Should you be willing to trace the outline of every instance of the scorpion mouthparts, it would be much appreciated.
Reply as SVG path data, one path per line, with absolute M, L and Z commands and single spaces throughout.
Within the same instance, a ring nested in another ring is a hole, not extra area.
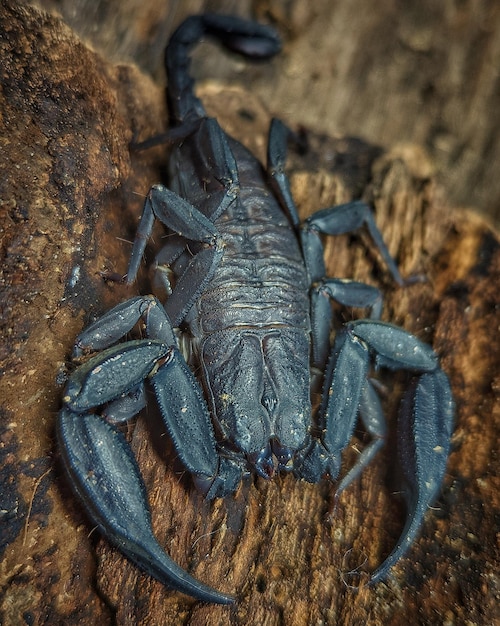
M 274 440 L 272 444 L 272 449 L 278 463 L 278 470 L 288 472 L 292 471 L 293 469 L 294 451 L 290 448 L 282 445 L 278 440 Z
M 248 455 L 248 461 L 259 475 L 267 480 L 272 478 L 276 472 L 282 471 L 289 472 L 293 469 L 293 462 L 294 454 L 293 450 L 280 444 L 279 440 L 273 439 L 266 447 L 255 453 Z
M 270 443 L 266 447 L 257 452 L 248 455 L 248 460 L 258 475 L 267 480 L 271 479 L 275 473 L 275 461 Z

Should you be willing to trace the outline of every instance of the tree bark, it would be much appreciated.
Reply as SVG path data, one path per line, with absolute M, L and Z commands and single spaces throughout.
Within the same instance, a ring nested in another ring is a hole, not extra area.
M 116 62 L 126 60 L 136 62 L 145 73 L 163 81 L 163 50 L 169 34 L 187 15 L 204 11 L 232 13 L 271 22 L 277 25 L 285 43 L 284 53 L 270 67 L 256 68 L 242 65 L 207 48 L 197 55 L 198 76 L 219 78 L 244 85 L 249 83 L 261 96 L 269 110 L 295 124 L 304 124 L 318 131 L 338 136 L 354 135 L 389 149 L 398 142 L 424 145 L 436 167 L 452 206 L 473 207 L 500 224 L 500 178 L 496 175 L 500 152 L 498 112 L 500 105 L 497 69 L 500 64 L 500 4 L 495 0 L 476 0 L 469 2 L 423 0 L 402 2 L 379 0 L 375 6 L 370 0 L 351 0 L 347 2 L 287 0 L 185 0 L 178 2 L 163 0 L 37 0 L 44 6 L 59 11 L 84 40 L 89 40 L 106 57 Z
M 147 287 L 146 273 L 131 289 L 102 276 L 123 275 L 144 195 L 152 184 L 163 179 L 164 147 L 136 154 L 128 149 L 132 139 L 144 139 L 164 130 L 167 118 L 162 87 L 132 66 L 112 64 L 88 48 L 60 19 L 6 2 L 0 9 L 2 57 L 2 138 L 5 168 L 1 182 L 2 326 L 0 397 L 2 409 L 0 457 L 1 528 L 0 610 L 2 624 L 130 624 L 373 624 L 494 623 L 497 613 L 499 551 L 494 520 L 499 508 L 496 444 L 498 440 L 499 326 L 500 247 L 497 233 L 475 214 L 451 208 L 426 154 L 415 144 L 385 150 L 353 138 L 334 138 L 302 129 L 308 147 L 305 154 L 291 154 L 290 171 L 294 195 L 303 218 L 320 208 L 360 197 L 373 204 L 379 227 L 404 276 L 423 275 L 426 279 L 398 289 L 365 236 L 330 238 L 325 247 L 329 275 L 356 278 L 384 289 L 384 319 L 398 324 L 433 345 L 451 382 L 458 410 L 453 445 L 442 495 L 427 517 L 420 536 L 387 582 L 368 589 L 367 576 L 393 547 L 405 519 L 393 478 L 397 471 L 393 442 L 399 392 L 406 379 L 383 376 L 384 402 L 390 428 L 389 443 L 360 480 L 348 488 L 334 508 L 334 486 L 326 481 L 313 486 L 284 475 L 268 483 L 258 478 L 244 483 L 233 497 L 206 503 L 172 461 L 173 451 L 154 417 L 141 416 L 128 430 L 148 488 L 156 535 L 172 557 L 199 579 L 238 598 L 235 607 L 207 606 L 168 590 L 132 566 L 94 532 L 65 481 L 54 440 L 54 426 L 68 357 L 77 332 L 94 316 Z M 269 112 L 251 91 L 213 81 L 202 88 L 201 96 L 210 114 L 264 160 Z M 348 468 L 366 441 L 359 431 L 345 454 L 344 468 Z M 258 82 L 274 77 L 273 67 L 252 71 Z M 343 311 L 346 321 L 358 312 Z

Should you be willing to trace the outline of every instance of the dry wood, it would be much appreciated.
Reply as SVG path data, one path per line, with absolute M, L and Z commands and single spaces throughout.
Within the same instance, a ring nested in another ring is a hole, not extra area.
M 498 552 L 495 519 L 499 509 L 497 447 L 498 436 L 500 247 L 497 234 L 475 215 L 451 209 L 425 155 L 415 145 L 384 152 L 352 139 L 333 139 L 308 132 L 309 152 L 291 157 L 292 184 L 302 217 L 324 206 L 361 196 L 374 204 L 377 222 L 404 275 L 423 274 L 427 280 L 402 289 L 394 287 L 379 259 L 363 237 L 339 237 L 327 243 L 328 272 L 363 280 L 385 288 L 385 317 L 432 343 L 451 379 L 457 403 L 457 426 L 443 494 L 427 517 L 420 538 L 387 583 L 370 590 L 362 573 L 374 568 L 397 540 L 404 514 L 396 495 L 393 437 L 371 468 L 343 494 L 334 511 L 331 484 L 309 485 L 287 477 L 244 484 L 233 498 L 206 503 L 172 461 L 172 449 L 156 421 L 139 418 L 129 434 L 148 485 L 156 533 L 173 558 L 205 582 L 239 597 L 235 608 L 208 607 L 168 590 L 141 573 L 97 537 L 63 478 L 52 434 L 62 391 L 54 382 L 63 369 L 76 333 L 90 318 L 145 286 L 130 288 L 103 279 L 102 272 L 124 272 L 143 193 L 162 176 L 163 148 L 131 156 L 127 146 L 134 135 L 146 138 L 163 129 L 166 117 L 162 89 L 131 66 L 115 66 L 88 49 L 59 19 L 6 4 L 0 10 L 2 73 L 2 132 L 4 171 L 0 185 L 2 291 L 0 295 L 2 333 L 0 394 L 2 409 L 0 444 L 1 526 L 0 613 L 3 624 L 293 624 L 491 624 L 498 615 Z M 213 83 L 203 87 L 203 100 L 224 126 L 263 157 L 269 113 L 251 93 Z M 385 377 L 387 413 L 394 427 L 397 392 L 404 380 Z M 345 453 L 347 467 L 363 443 L 362 434 Z

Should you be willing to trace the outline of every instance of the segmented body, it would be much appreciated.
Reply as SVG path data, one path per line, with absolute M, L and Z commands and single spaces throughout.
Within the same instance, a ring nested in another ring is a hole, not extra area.
M 212 414 L 225 440 L 248 455 L 267 457 L 264 463 L 256 466 L 261 473 L 272 474 L 274 470 L 273 454 L 279 460 L 275 468 L 291 470 L 293 453 L 304 445 L 310 428 L 305 417 L 311 413 L 309 372 L 310 332 L 310 304 L 308 293 L 310 283 L 296 231 L 269 186 L 269 177 L 255 157 L 239 143 L 229 138 L 228 143 L 237 165 L 238 185 L 234 190 L 234 198 L 215 222 L 224 251 L 213 276 L 206 284 L 186 320 L 193 338 L 193 345 L 197 363 L 202 365 L 203 379 Z M 212 220 L 213 197 L 226 192 L 216 181 L 205 187 L 203 195 L 198 191 L 206 181 L 199 180 L 197 185 L 193 185 L 193 174 L 185 175 L 193 158 L 189 137 L 172 155 L 171 162 L 176 174 L 172 178 L 172 189 Z M 289 381 L 294 380 L 294 394 L 289 394 Z M 230 403 L 234 403 L 234 411 L 227 411 Z M 295 355 L 292 364 L 289 354 Z
M 223 243 L 223 255 L 214 275 L 204 289 L 196 306 L 201 334 L 246 327 L 277 329 L 290 326 L 306 332 L 310 331 L 308 289 L 310 284 L 297 236 L 282 208 L 269 188 L 269 183 L 260 163 L 241 144 L 231 141 L 230 145 L 238 165 L 239 185 L 235 199 L 215 222 Z M 203 202 L 198 205 L 189 196 L 183 195 L 203 212 L 205 207 Z

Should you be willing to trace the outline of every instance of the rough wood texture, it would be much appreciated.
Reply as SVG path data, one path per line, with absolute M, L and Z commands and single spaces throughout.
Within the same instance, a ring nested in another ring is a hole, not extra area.
M 163 81 L 162 63 L 164 44 L 169 33 L 186 15 L 202 10 L 225 12 L 271 20 L 278 25 L 285 39 L 285 53 L 273 63 L 273 80 L 259 69 L 247 68 L 210 51 L 199 54 L 200 75 L 222 78 L 245 85 L 251 82 L 270 110 L 296 124 L 305 124 L 319 131 L 339 136 L 356 135 L 388 149 L 400 141 L 424 145 L 437 167 L 452 206 L 473 206 L 500 223 L 500 178 L 497 174 L 500 152 L 498 112 L 500 105 L 498 70 L 500 63 L 500 4 L 495 0 L 445 0 L 393 1 L 351 0 L 347 2 L 288 0 L 185 0 L 178 2 L 163 0 L 39 0 L 40 4 L 58 10 L 78 33 L 113 60 L 133 60 L 147 73 Z
M 0 8 L 3 172 L 0 184 L 2 293 L 0 477 L 1 509 L 0 621 L 4 624 L 332 624 L 491 624 L 497 616 L 499 553 L 495 535 L 499 509 L 498 436 L 500 247 L 497 234 L 473 214 L 451 210 L 425 155 L 415 145 L 383 153 L 366 143 L 309 134 L 309 153 L 292 157 L 293 187 L 303 217 L 321 207 L 359 195 L 374 203 L 378 223 L 405 276 L 424 273 L 428 280 L 400 290 L 394 287 L 370 246 L 358 238 L 337 238 L 327 244 L 328 267 L 333 275 L 355 277 L 383 287 L 387 294 L 384 316 L 432 343 L 451 378 L 457 404 L 457 426 L 443 494 L 427 518 L 420 538 L 387 583 L 368 590 L 362 572 L 371 570 L 391 548 L 401 528 L 403 512 L 395 495 L 393 439 L 361 480 L 344 493 L 335 511 L 331 485 L 306 485 L 286 476 L 269 483 L 259 480 L 243 485 L 234 498 L 207 504 L 191 487 L 190 480 L 172 466 L 169 444 L 162 435 L 151 436 L 156 423 L 139 418 L 130 436 L 148 485 L 156 533 L 173 558 L 199 578 L 240 598 L 235 608 L 204 606 L 168 590 L 140 573 L 93 533 L 62 477 L 52 435 L 61 392 L 54 382 L 62 371 L 76 333 L 89 318 L 136 291 L 102 279 L 100 272 L 123 272 L 144 192 L 162 176 L 163 148 L 131 156 L 127 146 L 133 136 L 148 137 L 165 127 L 162 89 L 132 67 L 112 65 L 87 48 L 60 20 L 6 3 Z M 258 99 L 243 90 L 212 83 L 203 88 L 203 100 L 225 127 L 263 156 L 269 115 Z M 386 377 L 386 407 L 392 426 L 396 410 L 395 393 L 403 383 Z M 277 70 L 263 67 L 251 74 L 264 83 Z M 346 451 L 346 467 L 354 459 L 361 438 Z

